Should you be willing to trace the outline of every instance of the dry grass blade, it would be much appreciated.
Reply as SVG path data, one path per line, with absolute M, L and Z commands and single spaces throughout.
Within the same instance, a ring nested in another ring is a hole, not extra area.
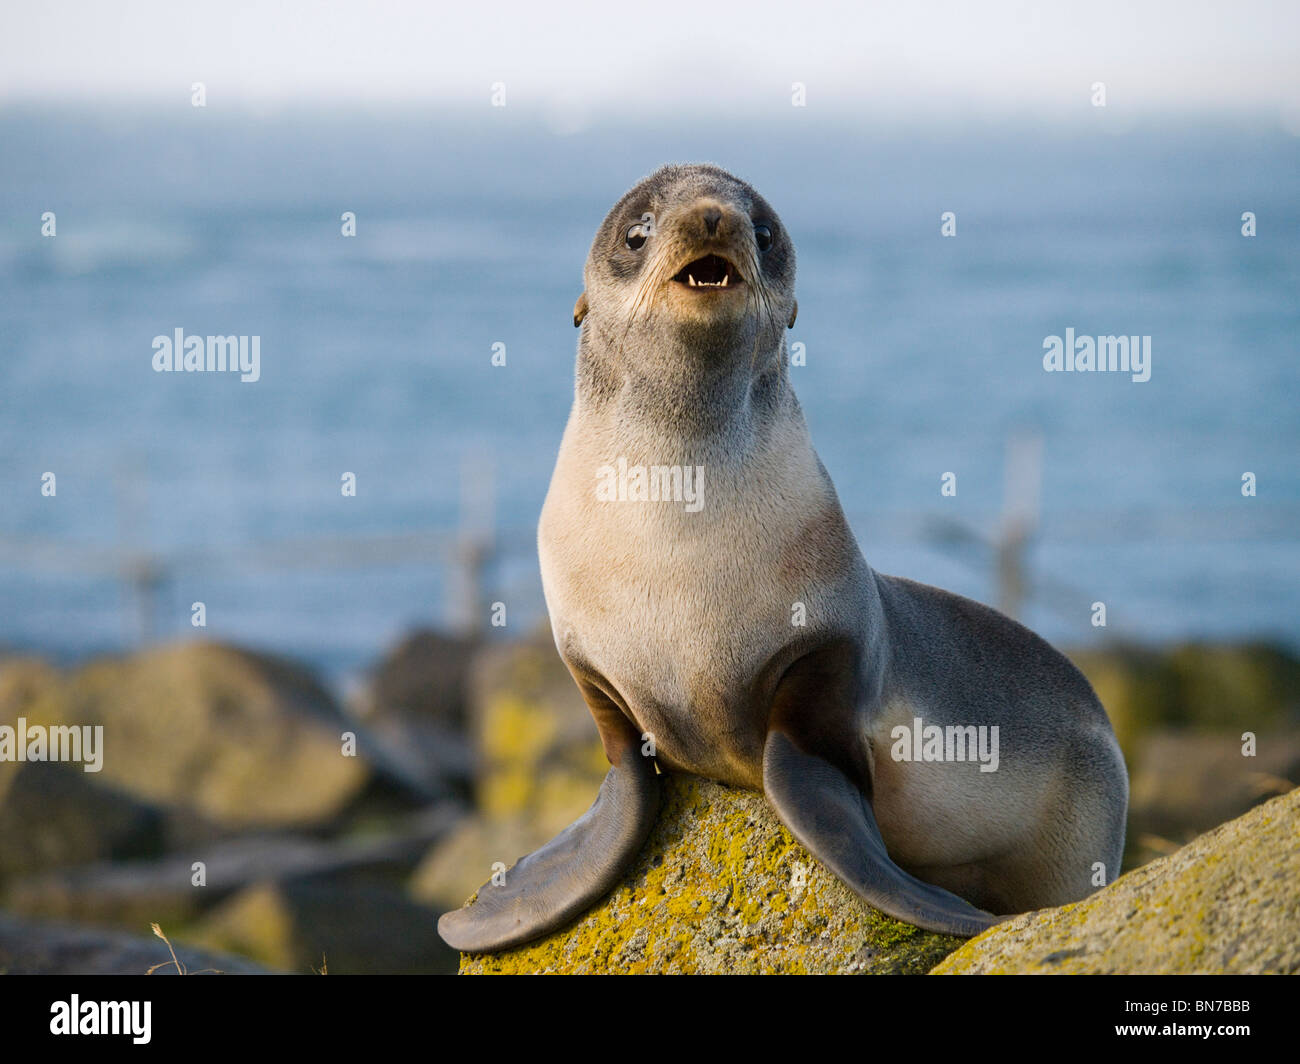
M 170 941 L 157 923 L 151 923 L 153 933 L 167 944 L 172 960 L 154 965 L 147 969 L 145 975 L 151 975 L 170 964 L 174 965 L 179 975 L 186 975 L 191 974 L 185 966 L 180 962 Z M 210 968 L 201 970 L 192 974 L 224 974 L 221 970 Z
M 163 932 L 159 924 L 152 922 L 151 927 L 155 936 L 163 940 L 167 945 L 172 958 L 172 962 L 175 966 L 178 974 L 183 975 L 187 974 L 186 970 L 179 960 L 172 945 L 167 937 Z M 146 973 L 151 975 L 160 968 L 165 967 L 168 962 L 162 962 L 151 967 Z

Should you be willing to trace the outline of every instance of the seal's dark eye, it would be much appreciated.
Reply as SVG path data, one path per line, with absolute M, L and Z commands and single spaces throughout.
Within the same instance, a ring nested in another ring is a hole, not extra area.
M 758 248 L 760 252 L 764 252 L 768 250 L 772 243 L 772 234 L 770 228 L 764 225 L 756 225 L 754 231 Z
M 629 249 L 634 251 L 638 250 L 645 244 L 647 237 L 647 231 L 646 227 L 643 223 L 639 222 L 630 227 L 626 232 L 625 237 L 625 244 Z

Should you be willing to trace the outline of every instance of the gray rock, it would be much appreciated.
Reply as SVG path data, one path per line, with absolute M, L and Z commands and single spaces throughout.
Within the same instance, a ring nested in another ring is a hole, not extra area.
M 0 974 L 21 975 L 141 975 L 160 964 L 153 974 L 177 974 L 166 942 L 154 936 L 144 936 L 44 922 L 25 921 L 0 913 Z M 242 958 L 184 947 L 174 943 L 178 958 L 190 974 L 269 974 L 268 969 Z
M 290 880 L 341 881 L 353 878 L 388 879 L 398 883 L 410 873 L 430 845 L 453 828 L 464 814 L 459 806 L 449 803 L 409 818 L 384 834 L 325 841 L 290 835 L 253 836 L 218 842 L 158 860 L 91 864 L 21 880 L 11 885 L 5 899 L 8 908 L 24 915 L 115 926 L 184 925 L 232 894 L 257 883 Z M 193 863 L 204 862 L 205 886 L 193 885 Z
M 80 767 L 56 763 L 0 763 L 0 885 L 69 865 L 155 856 L 164 851 L 166 843 L 165 818 L 158 809 L 97 780 L 96 775 L 83 772 Z
M 472 660 L 479 643 L 477 639 L 453 636 L 430 630 L 419 630 L 409 634 L 378 663 L 370 673 L 367 689 L 365 715 L 369 720 L 397 716 L 433 723 L 452 733 L 464 733 L 468 718 L 469 680 Z
M 209 948 L 231 950 L 277 968 L 298 972 L 326 971 L 330 974 L 447 974 L 456 972 L 457 956 L 436 934 L 438 911 L 412 902 L 400 890 L 378 884 L 293 881 L 252 886 L 227 900 L 181 938 Z

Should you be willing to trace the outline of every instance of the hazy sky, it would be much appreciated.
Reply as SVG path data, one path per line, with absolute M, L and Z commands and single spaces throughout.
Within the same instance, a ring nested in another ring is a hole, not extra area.
M 660 0 L 621 3 L 371 0 L 363 2 L 124 0 L 7 0 L 0 21 L 0 103 L 31 97 L 188 99 L 190 83 L 204 81 L 210 104 L 359 101 L 485 104 L 493 82 L 505 82 L 509 105 L 606 114 L 615 108 L 667 114 L 789 106 L 792 81 L 806 83 L 809 110 L 868 112 L 884 117 L 973 111 L 1010 117 L 1027 113 L 1063 116 L 1087 106 L 1091 83 L 1106 82 L 1108 107 L 1143 113 L 1253 110 L 1300 127 L 1300 3 L 1295 0 L 1012 2 L 826 2 L 799 0 L 703 3 Z

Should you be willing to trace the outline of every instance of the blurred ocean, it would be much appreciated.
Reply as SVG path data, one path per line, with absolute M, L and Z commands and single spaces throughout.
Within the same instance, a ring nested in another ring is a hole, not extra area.
M 154 636 L 191 635 L 190 603 L 206 603 L 207 635 L 299 655 L 337 676 L 370 660 L 411 625 L 442 620 L 447 571 L 431 557 L 316 565 L 303 541 L 347 542 L 456 526 L 463 470 L 493 470 L 496 526 L 514 549 L 490 570 L 492 597 L 507 601 L 512 632 L 544 616 L 532 535 L 570 403 L 576 334 L 570 319 L 590 238 L 611 203 L 662 161 L 714 160 L 753 182 L 781 213 L 799 249 L 799 323 L 789 337 L 808 353 L 792 375 L 816 444 L 872 565 L 994 602 L 997 578 L 990 554 L 971 541 L 935 532 L 927 514 L 994 535 L 1003 503 L 1008 439 L 1042 434 L 1041 524 L 1027 559 L 1042 587 L 1022 619 L 1062 646 L 1095 641 L 1090 604 L 1106 602 L 1109 634 L 1143 638 L 1268 636 L 1300 645 L 1300 139 L 1266 128 L 1045 129 L 1007 125 L 923 130 L 814 125 L 803 112 L 727 127 L 604 125 L 573 131 L 504 110 L 455 119 L 406 114 L 231 114 L 185 107 L 181 114 L 9 110 L 0 119 L 0 643 L 70 657 L 131 644 L 138 612 L 107 551 L 151 552 L 168 568 L 158 588 Z M 1152 379 L 1043 372 L 1043 338 L 1074 332 L 1152 336 Z M 261 378 L 152 372 L 153 336 L 185 332 L 261 336 Z M 942 211 L 957 212 L 957 237 L 939 237 Z M 940 498 L 940 475 L 957 472 L 957 497 Z M 342 472 L 357 473 L 357 498 L 340 496 Z M 357 237 L 340 236 L 342 212 L 356 212 Z M 1256 473 L 1258 497 L 1242 498 L 1242 472 Z M 57 237 L 40 236 L 44 211 L 57 214 Z M 1256 213 L 1258 236 L 1241 236 L 1242 212 Z M 41 496 L 43 472 L 57 473 L 57 497 Z M 495 342 L 506 344 L 507 367 L 489 364 Z

